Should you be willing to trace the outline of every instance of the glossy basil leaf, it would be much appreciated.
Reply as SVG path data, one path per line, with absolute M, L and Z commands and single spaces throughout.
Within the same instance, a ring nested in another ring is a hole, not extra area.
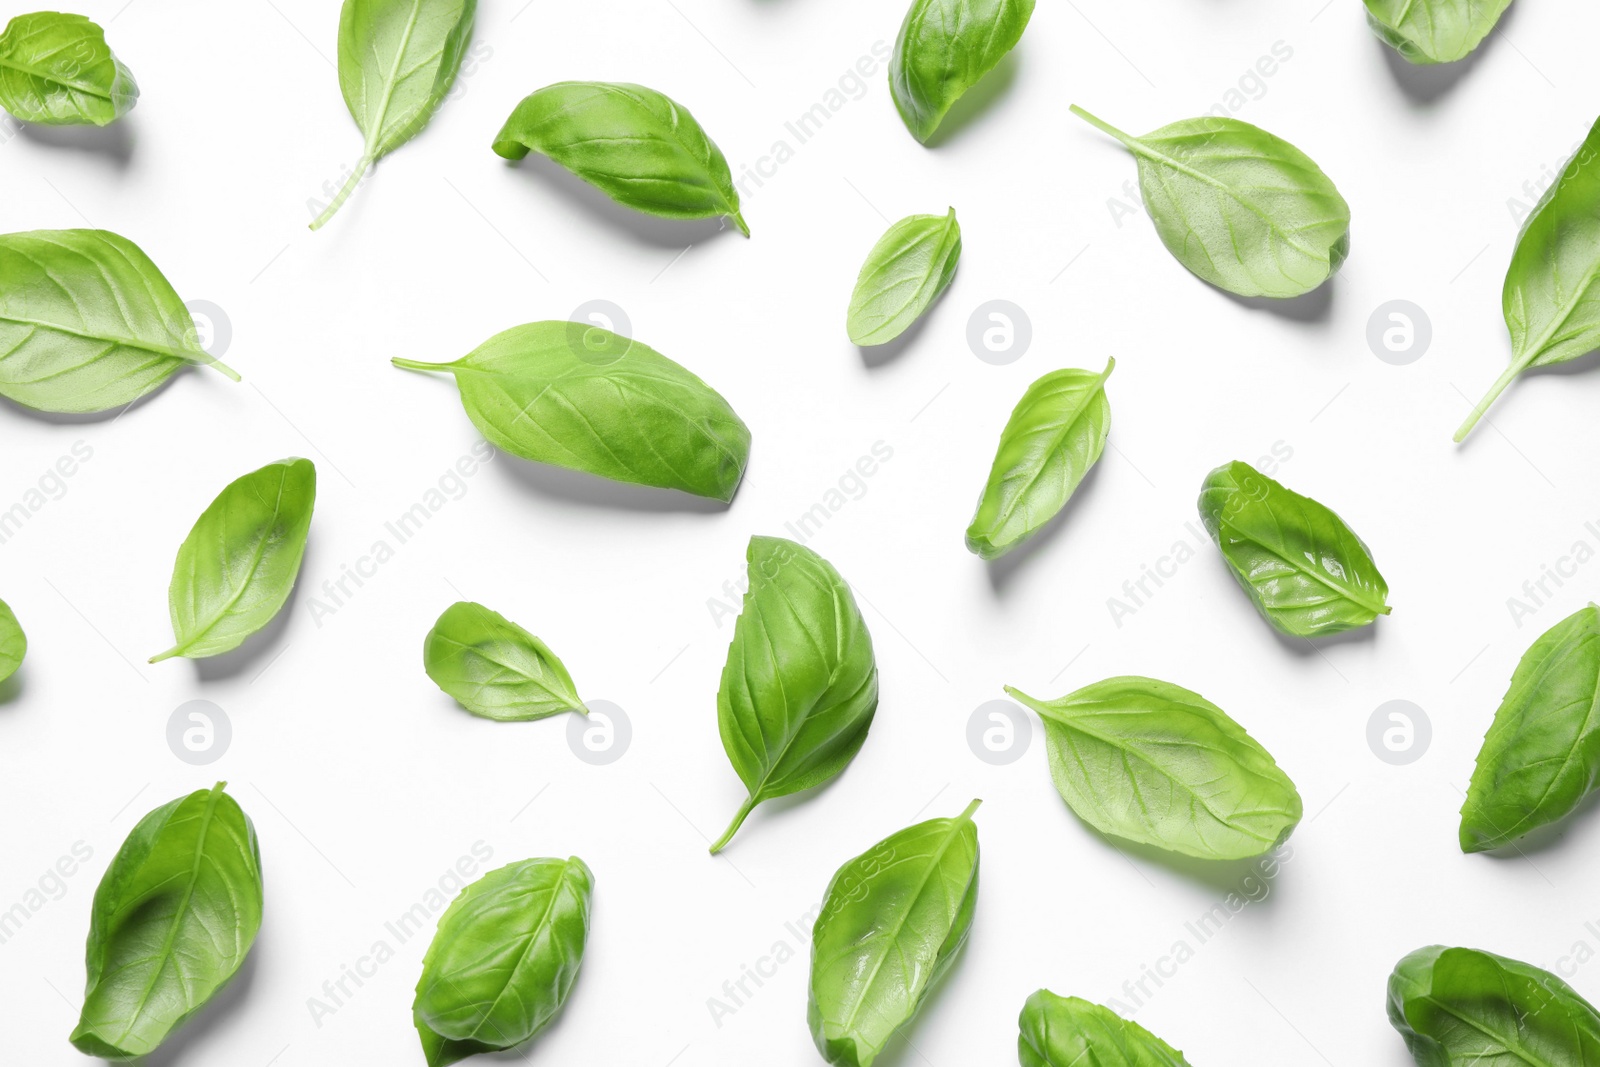
M 653 215 L 677 219 L 729 217 L 744 235 L 750 236 L 725 157 L 686 108 L 653 89 L 630 83 L 560 82 L 538 90 L 519 103 L 494 139 L 493 150 L 504 159 L 520 161 L 532 151 L 542 154 L 627 207 Z
M 895 104 L 905 125 L 920 143 L 927 143 L 957 100 L 994 68 L 1020 40 L 1034 10 L 1034 0 L 914 0 L 900 28 L 890 62 L 889 81 Z
M 1482 951 L 1436 945 L 1415 951 L 1398 962 L 1388 981 L 1387 1011 L 1391 1024 L 1399 1031 L 1419 1067 L 1569 1067 L 1600 1062 L 1600 1014 L 1562 979 L 1535 966 Z
M 749 794 L 722 837 L 710 847 L 714 854 L 726 845 L 759 803 L 817 786 L 840 773 L 864 743 L 878 704 L 878 676 L 871 637 L 847 583 L 827 561 L 809 549 L 786 539 L 756 536 L 750 539 L 747 551 L 748 586 L 727 657 L 718 694 L 718 723 L 724 749 Z
M 893 224 L 872 248 L 858 275 L 848 311 L 847 328 L 852 343 L 863 347 L 885 344 L 900 336 L 937 300 L 953 279 L 961 252 L 961 234 L 953 207 L 946 216 L 911 215 Z
M 1365 0 L 1369 25 L 1377 35 L 1410 62 L 1423 65 L 1453 62 L 1468 56 L 1495 27 L 1512 0 Z
M 1078 816 L 1104 834 L 1202 859 L 1233 860 L 1263 855 L 1284 842 L 1304 813 L 1299 793 L 1270 754 L 1227 714 L 1200 695 L 1173 684 L 1144 677 L 1126 676 L 1104 679 L 1055 700 L 1038 700 L 1006 686 L 1007 693 L 1039 714 L 1043 722 L 1052 777 L 1059 793 Z
M 977 902 L 979 865 L 978 835 L 972 817 L 981 802 L 975 799 L 959 817 L 931 819 L 897 832 L 840 867 L 830 882 L 813 932 L 807 1020 L 817 1047 L 826 1061 L 838 1067 L 871 1067 L 897 1029 L 909 1021 L 967 940 Z
M 0 683 L 13 675 L 23 662 L 27 647 L 27 640 L 24 632 L 11 608 L 0 600 Z
M 1296 494 L 1245 463 L 1234 461 L 1209 473 L 1197 502 L 1202 521 L 1233 574 L 1267 620 L 1283 633 L 1304 638 L 1332 634 L 1366 625 L 1392 610 L 1387 604 L 1388 587 L 1372 559 L 1370 550 L 1337 514 L 1316 501 Z
M 192 314 L 155 265 L 131 240 L 103 230 L 82 230 L 36 231 L 0 235 L 0 374 L 0 395 L 29 408 L 58 413 L 90 413 L 127 405 L 162 385 L 177 371 L 192 364 L 208 364 L 235 381 L 239 376 L 201 349 Z
M 1315 290 L 1341 267 L 1349 248 L 1350 210 L 1332 182 L 1313 161 L 1293 145 L 1257 127 L 1232 118 L 1208 116 L 1178 121 L 1139 138 L 1124 133 L 1074 105 L 1071 112 L 1123 143 L 1135 155 L 1144 203 L 1164 245 L 1183 266 L 1212 285 L 1244 297 L 1292 298 Z
M 1463 440 L 1507 386 L 1526 369 L 1567 362 L 1600 348 L 1600 165 L 1600 124 L 1599 120 L 1524 223 L 1503 285 L 1502 306 L 1511 341 L 1512 356 L 1510 365 L 1470 413 L 1455 435 L 1456 442 Z
M 316 475 L 311 460 L 292 458 L 272 463 L 231 482 L 203 512 L 180 547 L 169 587 L 169 606 L 176 645 L 150 659 L 152 663 L 173 657 L 203 658 L 230 651 L 268 623 L 285 604 L 293 588 L 302 561 L 315 501 Z
M 200 790 L 156 808 L 141 819 L 123 843 L 95 892 L 86 951 L 87 982 L 83 1008 L 71 1041 L 82 1052 L 114 1061 L 146 1056 L 199 1009 L 237 972 L 250 948 L 262 921 L 263 887 L 258 845 L 253 824 L 219 782 L 210 790 Z
M 442 1067 L 478 1053 L 506 1050 L 532 1039 L 560 1012 L 578 976 L 589 931 L 593 876 L 581 859 L 530 859 L 495 869 L 467 887 L 446 909 L 424 959 L 412 1012 L 429 1067 Z
M 563 663 L 540 639 L 481 604 L 463 601 L 451 605 L 439 618 L 425 640 L 424 661 L 428 676 L 443 690 L 474 715 L 501 721 L 530 721 L 569 711 L 588 714 Z
M 309 226 L 318 230 L 340 209 L 376 161 L 413 138 L 425 127 L 452 87 L 472 35 L 477 0 L 343 0 L 338 41 L 338 72 L 345 103 L 364 138 L 362 154 L 348 179 L 327 208 Z
M 1122 1018 L 1112 1010 L 1076 997 L 1064 998 L 1042 988 L 1029 997 L 1019 1017 L 1018 1055 L 1021 1067 L 1189 1067 L 1182 1054 L 1136 1023 Z
M 1005 425 L 991 470 L 965 538 L 968 549 L 984 559 L 995 559 L 1032 537 L 1064 507 L 1083 478 L 1101 456 L 1110 428 L 1110 406 L 1105 394 L 1105 381 L 1116 365 L 1113 358 L 1100 373 L 1070 368 L 1049 372 L 1029 386 Z
M 437 364 L 394 358 L 398 368 L 454 373 L 468 417 L 493 446 L 520 457 L 629 483 L 675 489 L 726 502 L 734 497 L 749 456 L 750 431 L 721 396 L 683 367 L 640 343 L 588 324 L 548 321 L 518 326 L 499 333 L 457 362 Z
M 140 93 L 132 73 L 111 53 L 102 28 L 84 16 L 46 11 L 12 17 L 0 37 L 0 106 L 21 122 L 43 125 L 108 125 L 133 109 Z

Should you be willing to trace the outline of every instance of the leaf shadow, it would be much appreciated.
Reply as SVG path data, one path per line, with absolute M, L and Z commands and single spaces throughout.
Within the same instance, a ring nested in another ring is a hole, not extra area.
M 1080 521 L 1075 516 L 1087 510 L 1089 505 L 1081 502 L 1084 497 L 1092 495 L 1100 478 L 1099 470 L 1105 465 L 1097 460 L 1090 468 L 1065 504 L 1047 523 L 1021 544 L 999 557 L 985 561 L 987 575 L 992 591 L 1002 595 L 1012 583 L 1016 575 L 1034 555 L 1042 550 L 1046 543 L 1067 536 L 1061 531 L 1066 527 Z
M 1294 654 L 1303 658 L 1321 655 L 1326 648 L 1355 644 L 1369 644 L 1377 642 L 1378 620 L 1363 626 L 1330 635 L 1320 636 L 1314 639 L 1284 634 L 1263 617 L 1262 622 L 1282 647 Z
M 1407 60 L 1394 48 L 1374 33 L 1373 41 L 1382 50 L 1390 75 L 1410 104 L 1419 107 L 1428 107 L 1448 93 L 1474 69 L 1479 65 L 1494 46 L 1502 30 L 1515 16 L 1520 8 L 1513 2 L 1502 15 L 1497 25 L 1472 53 L 1458 61 L 1441 64 L 1414 64 Z
M 591 217 L 613 230 L 623 233 L 641 243 L 661 248 L 680 249 L 709 240 L 725 229 L 738 235 L 736 227 L 725 217 L 686 220 L 658 217 L 618 203 L 597 187 L 587 182 L 547 157 L 532 152 L 522 161 L 505 161 L 506 168 L 517 174 L 520 180 L 539 186 L 539 191 L 550 194 L 573 213 Z
M 816 785 L 798 792 L 764 800 L 752 810 L 739 830 L 721 851 L 729 852 L 748 834 L 753 835 L 761 832 L 761 826 L 771 821 L 786 821 L 794 810 L 808 805 L 810 801 L 828 791 L 842 778 L 849 769 L 848 765 L 832 777 Z M 735 808 L 729 808 L 727 821 L 731 821 Z M 775 835 L 782 832 L 775 827 L 771 832 Z
M 1594 833 L 1594 810 L 1600 806 L 1600 791 L 1594 791 L 1585 796 L 1573 810 L 1554 822 L 1534 829 L 1521 837 L 1497 848 L 1477 854 L 1498 862 L 1531 861 L 1532 856 L 1552 852 L 1571 836 Z
M 1237 304 L 1252 310 L 1267 312 L 1290 321 L 1322 324 L 1330 321 L 1334 298 L 1335 283 L 1338 276 L 1335 272 L 1320 286 L 1308 293 L 1293 298 L 1246 297 L 1235 294 L 1207 282 L 1209 286 Z
M 178 372 L 173 374 L 149 392 L 129 403 L 100 411 L 83 413 L 50 412 L 29 407 L 6 397 L 0 396 L 0 409 L 5 409 L 40 422 L 56 425 L 84 425 L 113 421 L 133 408 L 166 391 L 179 376 L 187 372 L 190 368 L 180 368 Z
M 131 127 L 131 114 L 103 127 L 84 125 L 49 126 L 33 124 L 23 124 L 19 132 L 23 138 L 40 145 L 105 157 L 117 170 L 125 170 L 131 162 L 135 141 L 134 132 Z
M 251 635 L 237 648 L 215 656 L 192 660 L 199 679 L 208 682 L 235 678 L 258 666 L 262 672 L 288 646 L 281 640 L 288 627 L 297 604 L 301 578 L 307 573 L 308 567 L 315 554 L 316 537 L 308 538 L 295 584 L 283 606 L 267 624 Z
M 1007 52 L 994 67 L 952 105 L 939 126 L 923 145 L 930 149 L 939 147 L 961 134 L 998 106 L 1015 84 L 1021 62 L 1020 47 Z
M 1113 838 L 1095 829 L 1063 803 L 1073 817 L 1099 845 L 1118 854 L 1148 880 L 1143 866 L 1159 867 L 1186 880 L 1216 892 L 1237 892 L 1248 877 L 1265 883 L 1267 890 L 1256 903 L 1262 903 L 1276 896 L 1271 888 L 1278 874 L 1266 875 L 1260 868 L 1272 849 L 1258 856 L 1234 860 L 1211 860 L 1188 856 L 1155 846 Z
M 261 939 L 258 935 L 238 970 L 232 977 L 195 1016 L 189 1019 L 156 1050 L 137 1060 L 139 1067 L 173 1067 L 189 1055 L 192 1047 L 229 1022 L 243 1017 L 244 1013 L 240 1005 L 245 999 L 254 983 L 262 948 Z
M 909 327 L 897 337 L 881 345 L 865 346 L 855 346 L 863 364 L 869 369 L 875 369 L 886 365 L 895 360 L 921 336 L 940 301 L 925 309 Z
M 527 460 L 505 454 L 505 461 L 493 464 L 498 477 L 509 479 L 526 492 L 588 507 L 632 511 L 643 513 L 676 513 L 719 514 L 729 511 L 731 504 L 677 490 L 617 482 L 600 476 Z

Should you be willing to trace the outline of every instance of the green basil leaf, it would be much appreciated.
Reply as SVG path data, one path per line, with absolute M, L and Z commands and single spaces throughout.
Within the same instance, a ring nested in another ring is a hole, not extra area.
M 424 662 L 428 677 L 472 714 L 501 721 L 532 721 L 570 710 L 588 714 L 563 663 L 540 639 L 481 604 L 462 601 L 447 608 L 427 636 L 424 647 Z
M 1078 816 L 1104 834 L 1202 859 L 1233 860 L 1254 857 L 1271 851 L 1286 839 L 1302 817 L 1302 798 L 1270 754 L 1225 712 L 1196 693 L 1170 683 L 1137 676 L 1106 678 L 1053 701 L 1038 700 L 1006 686 L 1007 693 L 1039 714 L 1043 722 L 1052 776 L 1058 792 Z
M 874 246 L 860 270 L 850 302 L 846 326 L 852 343 L 864 347 L 884 344 L 900 336 L 937 300 L 953 279 L 961 252 L 961 234 L 953 206 L 945 217 L 930 214 L 909 216 L 893 224 Z
M 718 696 L 719 729 L 725 751 L 749 794 L 722 837 L 710 847 L 714 854 L 729 842 L 752 810 L 763 801 L 815 787 L 841 773 L 864 743 L 878 704 L 878 676 L 871 637 L 847 583 L 827 561 L 809 549 L 786 539 L 756 536 L 750 539 L 747 551 L 748 586 L 723 671 Z
M 578 976 L 589 930 L 593 876 L 581 859 L 531 859 L 500 867 L 465 888 L 444 913 L 424 959 L 412 1011 L 429 1067 L 442 1067 L 477 1053 L 506 1050 L 532 1039 L 560 1012 Z
M 83 1009 L 70 1041 L 83 1053 L 114 1060 L 127 1060 L 149 1054 L 198 1010 L 237 972 L 250 948 L 262 921 L 263 888 L 258 845 L 253 824 L 219 782 L 210 790 L 200 790 L 155 809 L 142 818 L 123 843 L 95 892 L 86 951 L 87 983 Z
M 630 83 L 560 82 L 538 90 L 520 101 L 493 141 L 493 151 L 505 159 L 519 161 L 535 150 L 624 205 L 652 215 L 676 219 L 729 217 L 746 237 L 749 233 L 725 157 L 686 108 L 653 89 Z
M 995 559 L 1029 539 L 1058 514 L 1102 453 L 1110 428 L 1110 406 L 1105 394 L 1105 381 L 1116 365 L 1112 358 L 1101 373 L 1069 368 L 1053 371 L 1031 384 L 1013 411 L 1001 435 L 995 458 L 965 539 L 969 550 L 985 559 Z
M 1309 638 L 1365 626 L 1392 609 L 1387 605 L 1388 587 L 1372 559 L 1369 549 L 1339 516 L 1321 504 L 1293 492 L 1248 465 L 1235 460 L 1210 472 L 1197 502 L 1202 521 L 1238 581 L 1270 624 L 1288 635 Z
M 840 867 L 831 881 L 813 931 L 807 1020 L 817 1047 L 828 1063 L 841 1067 L 871 1067 L 896 1030 L 912 1018 L 929 992 L 949 968 L 969 933 L 977 901 L 979 865 L 978 835 L 972 817 L 981 802 L 975 799 L 959 817 L 932 819 L 901 830 Z
M 889 84 L 897 109 L 908 130 L 923 144 L 930 139 L 957 100 L 986 75 L 1018 44 L 1034 10 L 1033 0 L 914 0 L 902 23 L 890 61 Z
M 20 666 L 24 659 L 27 647 L 27 640 L 24 632 L 11 608 L 0 600 L 0 683 L 12 676 Z
M 1436 64 L 1458 61 L 1473 52 L 1497 23 L 1512 0 L 1365 0 L 1369 25 L 1379 37 L 1413 64 Z
M 1470 413 L 1455 435 L 1456 442 L 1463 440 L 1512 380 L 1529 368 L 1565 363 L 1600 348 L 1600 164 L 1600 123 L 1596 122 L 1579 148 L 1524 223 L 1503 285 L 1502 306 L 1513 349 L 1510 365 Z
M 1591 604 L 1553 626 L 1524 653 L 1482 745 L 1461 813 L 1460 846 L 1465 853 L 1495 849 L 1571 813 L 1600 781 L 1600 724 L 1594 721 L 1593 710 L 1600 701 L 1600 607 Z
M 343 0 L 338 41 L 338 72 L 345 103 L 364 138 L 362 157 L 333 201 L 309 226 L 318 230 L 341 208 L 375 162 L 413 138 L 425 127 L 452 87 L 472 34 L 478 0 Z
M 1398 962 L 1388 981 L 1387 1016 L 1421 1067 L 1565 1067 L 1600 1062 L 1600 1014 L 1565 982 L 1552 973 L 1522 962 L 1474 949 L 1434 946 L 1415 951 Z
M 1128 135 L 1074 105 L 1071 112 L 1123 143 L 1135 155 L 1144 203 L 1164 245 L 1183 266 L 1212 285 L 1244 297 L 1292 298 L 1316 290 L 1342 265 L 1349 248 L 1350 210 L 1332 182 L 1313 161 L 1293 145 L 1257 127 L 1232 118 L 1208 116 L 1179 121 L 1139 138 Z
M 152 663 L 176 656 L 203 658 L 230 651 L 268 623 L 287 601 L 300 569 L 315 501 L 316 479 L 314 464 L 306 459 L 292 458 L 272 463 L 231 482 L 203 512 L 180 547 L 169 587 L 169 605 L 176 645 L 150 659 Z
M 107 125 L 131 111 L 140 92 L 131 72 L 112 54 L 101 27 L 82 15 L 51 12 L 39 12 L 12 17 L 0 37 L 0 106 L 21 122 L 43 125 Z
M 191 364 L 208 364 L 237 382 L 239 376 L 201 349 L 192 315 L 162 273 L 134 243 L 108 231 L 81 230 L 37 231 L 0 235 L 0 366 L 0 396 L 32 409 L 60 413 L 90 413 L 127 405 L 162 385 L 177 371 Z
M 1019 1020 L 1018 1054 L 1021 1067 L 1189 1067 L 1182 1054 L 1136 1023 L 1122 1018 L 1111 1010 L 1076 997 L 1064 998 L 1042 988 L 1027 998 Z
M 400 368 L 454 373 L 468 417 L 491 444 L 514 455 L 627 483 L 675 489 L 726 502 L 731 500 L 743 476 L 749 453 L 750 431 L 721 396 L 683 367 L 640 343 L 585 323 L 547 321 L 518 326 L 499 333 L 460 360 L 439 365 L 398 358 L 391 361 Z

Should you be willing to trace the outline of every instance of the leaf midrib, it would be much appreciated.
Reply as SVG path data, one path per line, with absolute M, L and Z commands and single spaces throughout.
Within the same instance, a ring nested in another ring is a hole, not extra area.
M 1219 509 L 1217 520 L 1219 528 L 1230 531 L 1244 541 L 1257 546 L 1293 569 L 1320 583 L 1339 595 L 1378 615 L 1388 614 L 1388 603 L 1380 603 L 1375 606 L 1368 597 L 1335 581 L 1331 576 L 1310 568 L 1294 558 L 1284 555 L 1280 548 L 1267 544 L 1255 534 L 1247 532 L 1225 517 Z M 1243 491 L 1233 486 L 1229 491 L 1236 493 Z

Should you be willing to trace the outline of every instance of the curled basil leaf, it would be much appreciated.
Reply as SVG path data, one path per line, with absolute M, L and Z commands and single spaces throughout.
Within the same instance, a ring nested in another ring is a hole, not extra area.
M 838 1067 L 871 1067 L 897 1029 L 911 1019 L 935 984 L 948 971 L 969 933 L 977 901 L 979 865 L 978 835 L 972 817 L 981 802 L 975 799 L 959 817 L 932 819 L 901 830 L 840 867 L 831 880 L 813 931 L 807 1019 L 816 1045 L 826 1061 Z
M 1034 0 L 914 0 L 901 25 L 890 62 L 889 81 L 894 102 L 907 129 L 922 143 L 929 141 L 957 100 L 989 73 L 1020 40 L 1034 10 Z
M 641 343 L 585 323 L 546 321 L 515 327 L 499 333 L 459 361 L 438 364 L 395 358 L 393 364 L 404 369 L 448 372 L 455 375 L 467 415 L 492 445 L 520 457 L 628 483 L 675 489 L 726 502 L 733 498 L 749 458 L 750 432 L 726 401 L 694 374 Z
M 1350 210 L 1332 182 L 1311 159 L 1293 145 L 1257 127 L 1232 118 L 1207 116 L 1175 122 L 1142 137 L 1129 136 L 1074 105 L 1071 112 L 1123 143 L 1135 155 L 1144 203 L 1164 245 L 1183 266 L 1212 285 L 1244 297 L 1292 298 L 1316 290 L 1342 265 L 1349 251 Z
M 152 663 L 174 657 L 203 658 L 230 651 L 268 623 L 283 606 L 292 591 L 302 561 L 315 501 L 316 481 L 314 464 L 307 459 L 289 458 L 265 466 L 230 483 L 203 512 L 179 548 L 169 589 L 169 605 L 176 645 L 150 659 Z
M 1021 1067 L 1189 1067 L 1182 1054 L 1136 1023 L 1122 1018 L 1112 1010 L 1076 997 L 1064 998 L 1042 988 L 1029 997 L 1019 1017 L 1018 1055 Z
M 1296 494 L 1248 465 L 1236 460 L 1209 473 L 1197 503 L 1202 520 L 1234 575 L 1267 620 L 1286 635 L 1308 638 L 1364 626 L 1392 610 L 1386 603 L 1388 588 L 1364 543 L 1337 514 L 1316 501 Z
M 911 215 L 893 224 L 872 248 L 858 275 L 848 311 L 847 328 L 852 343 L 863 347 L 885 344 L 900 336 L 937 300 L 953 279 L 961 252 L 961 234 L 953 207 L 945 215 Z
M 123 843 L 95 892 L 86 951 L 87 983 L 82 1013 L 70 1040 L 82 1053 L 114 1060 L 129 1060 L 149 1054 L 196 1012 L 236 973 L 251 947 L 262 921 L 263 887 L 258 846 L 253 823 L 219 784 L 167 803 L 145 815 Z
M 786 539 L 756 536 L 750 539 L 747 551 L 748 584 L 717 694 L 719 731 L 729 759 L 749 794 L 711 853 L 719 852 L 732 838 L 752 810 L 763 801 L 808 789 L 836 777 L 852 760 L 866 739 L 878 703 L 878 676 L 871 637 L 847 583 L 827 561 L 809 549 Z
M 992 467 L 966 535 L 967 548 L 984 559 L 996 559 L 1033 536 L 1063 508 L 1083 478 L 1101 456 L 1110 428 L 1110 406 L 1105 394 L 1105 381 L 1116 365 L 1112 358 L 1101 373 L 1068 368 L 1048 373 L 1029 386 L 1005 425 Z
M 490 872 L 464 889 L 444 913 L 425 957 L 414 997 L 413 1017 L 429 1067 L 444 1067 L 474 1054 L 507 1050 L 533 1038 L 560 1012 L 578 976 L 589 931 L 593 876 L 581 858 L 529 859 Z
M 1077 815 L 1101 833 L 1203 859 L 1236 860 L 1266 854 L 1287 839 L 1304 813 L 1299 792 L 1266 750 L 1222 710 L 1198 694 L 1170 683 L 1137 676 L 1106 678 L 1053 701 L 1034 699 L 1008 686 L 1006 692 L 1042 716 L 1052 777 L 1059 793 Z
M 208 364 L 235 381 L 239 376 L 201 349 L 192 315 L 162 273 L 132 241 L 104 230 L 29 231 L 0 236 L 0 395 L 29 408 L 58 413 L 93 413 L 129 404 L 164 384 L 175 372 L 192 364 Z
M 1469 56 L 1495 27 L 1512 0 L 1365 0 L 1369 25 L 1376 34 L 1409 62 L 1421 65 L 1453 62 Z
M 0 35 L 0 106 L 21 122 L 43 125 L 108 125 L 131 111 L 140 92 L 132 74 L 111 52 L 101 27 L 82 15 L 53 12 L 39 12 L 14 16 Z
M 653 89 L 629 83 L 560 82 L 541 89 L 521 100 L 494 139 L 493 150 L 502 157 L 517 162 L 534 150 L 598 188 L 620 204 L 653 215 L 677 219 L 729 217 L 746 237 L 749 233 L 724 155 L 686 108 Z
M 501 721 L 532 721 L 570 710 L 588 714 L 563 663 L 540 639 L 481 604 L 463 601 L 451 605 L 439 618 L 425 640 L 424 661 L 428 677 L 472 714 Z
M 20 666 L 24 659 L 27 647 L 27 640 L 24 632 L 11 608 L 0 600 L 0 683 L 12 676 Z

